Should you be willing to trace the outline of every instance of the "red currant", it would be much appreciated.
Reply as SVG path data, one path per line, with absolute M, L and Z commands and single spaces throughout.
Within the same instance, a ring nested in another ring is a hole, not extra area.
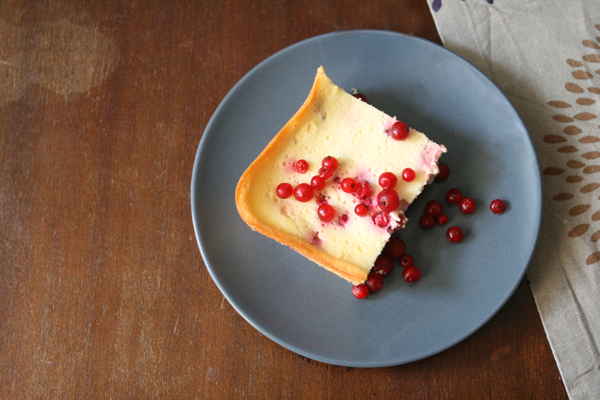
M 358 299 L 363 299 L 367 297 L 369 295 L 370 291 L 366 284 L 360 284 L 358 285 L 354 285 L 351 290 L 353 295 Z
M 335 208 L 329 204 L 327 203 L 323 203 L 325 204 L 321 204 L 318 208 L 318 212 L 319 218 L 323 221 L 328 222 L 334 219 L 335 215 L 336 215 Z
M 403 180 L 407 182 L 410 182 L 414 180 L 416 176 L 416 174 L 414 170 L 410 168 L 407 168 L 403 170 L 402 175 Z
M 373 220 L 376 225 L 383 228 L 384 227 L 388 226 L 390 222 L 390 215 L 384 212 L 381 212 L 374 216 Z
M 375 292 L 380 291 L 383 285 L 383 276 L 378 273 L 372 272 L 367 276 L 367 280 L 365 281 L 365 285 L 369 288 L 370 292 Z
M 341 186 L 342 190 L 346 193 L 355 193 L 357 189 L 357 185 L 356 182 L 353 178 L 347 177 L 349 178 L 344 178 L 341 182 Z
M 334 157 L 330 156 L 326 156 L 322 161 L 322 166 L 328 169 L 333 172 L 334 171 L 338 168 L 339 164 L 338 160 Z
M 438 175 L 435 178 L 435 180 L 439 181 L 443 181 L 447 179 L 449 175 L 449 169 L 447 165 L 443 163 L 439 163 L 438 165 L 439 171 Z
M 461 201 L 459 207 L 461 212 L 465 214 L 470 214 L 474 212 L 476 208 L 476 204 L 474 200 L 472 198 L 468 197 L 464 197 Z
M 498 214 L 503 212 L 505 208 L 505 205 L 503 201 L 499 199 L 495 199 L 497 200 L 493 200 L 490 205 L 490 208 L 493 213 Z
M 397 182 L 397 178 L 396 175 L 390 172 L 385 172 L 380 175 L 379 180 L 379 185 L 384 189 L 392 189 L 396 186 Z
M 409 133 L 409 128 L 407 124 L 403 122 L 399 121 L 396 121 L 391 127 L 390 131 L 389 133 L 392 138 L 396 140 L 402 140 L 406 139 Z
M 383 211 L 387 212 L 391 212 L 397 210 L 400 204 L 400 200 L 397 192 L 392 189 L 384 189 L 377 195 L 377 201 L 379 208 Z
M 454 226 L 447 229 L 446 235 L 449 241 L 453 242 L 454 243 L 458 243 L 462 241 L 464 236 L 463 232 L 461 228 L 456 226 Z
M 364 204 L 358 204 L 355 208 L 354 210 L 356 215 L 360 216 L 362 217 L 367 215 L 368 211 L 368 209 L 366 205 Z
M 276 191 L 277 196 L 283 199 L 289 198 L 293 193 L 293 188 L 291 184 L 287 183 L 282 183 L 277 186 Z
M 402 276 L 405 281 L 409 283 L 414 283 L 418 281 L 421 277 L 421 272 L 419 268 L 413 265 L 411 265 L 406 267 L 403 271 Z
M 311 180 L 311 186 L 316 190 L 321 190 L 325 188 L 326 184 L 325 179 L 319 176 L 313 176 Z
M 367 181 L 362 181 L 358 183 L 356 191 L 356 195 L 358 198 L 363 200 L 369 197 L 371 193 L 371 188 Z
M 431 215 L 426 214 L 420 217 L 420 224 L 423 228 L 427 229 L 431 229 L 433 228 L 435 224 L 435 220 L 434 219 Z
M 407 266 L 413 265 L 413 257 L 409 254 L 405 253 L 400 259 L 400 265 L 404 268 L 409 267 Z
M 309 185 L 305 183 L 301 183 L 296 187 L 294 191 L 294 195 L 297 200 L 301 202 L 307 202 L 311 200 L 314 196 L 314 189 Z
M 327 199 L 325 195 L 323 194 L 319 194 L 316 196 L 316 200 L 317 204 L 321 205 L 322 204 L 327 203 Z
M 344 225 L 348 222 L 348 218 L 349 218 L 347 214 L 344 214 L 340 216 L 338 220 L 340 224 Z
M 394 266 L 394 259 L 386 254 L 380 254 L 375 261 L 373 271 L 381 275 L 385 276 L 389 274 L 393 270 Z
M 448 221 L 449 219 L 447 215 L 445 214 L 440 214 L 437 218 L 437 223 L 440 225 L 445 225 Z
M 404 254 L 406 247 L 405 242 L 401 238 L 395 237 L 391 237 L 384 249 L 384 252 L 389 256 L 393 258 L 400 258 Z
M 430 200 L 432 201 L 427 202 L 424 209 L 424 214 L 429 215 L 430 215 L 434 218 L 436 218 L 442 213 L 443 209 L 442 205 L 439 201 L 435 200 Z
M 318 174 L 321 177 L 326 180 L 332 177 L 333 176 L 333 172 L 327 168 L 325 167 L 323 167 L 319 169 Z
M 367 99 L 365 95 L 361 93 L 356 93 L 354 94 L 353 95 L 353 96 L 359 99 L 364 102 L 367 102 Z
M 295 168 L 298 173 L 303 174 L 308 170 L 308 162 L 302 159 L 300 160 L 298 160 L 295 165 Z
M 462 193 L 459 189 L 455 188 L 451 188 L 447 193 L 446 196 L 446 201 L 451 204 L 459 204 L 462 199 Z

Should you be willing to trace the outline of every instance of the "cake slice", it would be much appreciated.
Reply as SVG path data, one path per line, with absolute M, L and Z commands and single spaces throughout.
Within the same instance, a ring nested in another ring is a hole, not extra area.
M 321 66 L 317 72 L 314 84 L 305 102 L 242 175 L 236 189 L 236 203 L 239 214 L 252 229 L 293 249 L 321 266 L 354 284 L 363 283 L 392 233 L 406 224 L 404 212 L 438 172 L 437 160 L 446 150 L 444 146 L 434 143 L 423 134 L 346 92 L 334 84 Z M 392 173 L 397 179 L 396 186 L 384 190 L 379 183 L 380 175 L 385 172 Z M 408 182 L 401 177 L 405 168 L 414 171 L 414 178 Z M 321 173 L 322 178 L 311 179 Z

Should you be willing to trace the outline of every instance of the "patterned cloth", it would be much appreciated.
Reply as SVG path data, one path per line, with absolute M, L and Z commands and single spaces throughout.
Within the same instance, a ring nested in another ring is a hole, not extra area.
M 505 92 L 524 120 L 534 143 L 542 169 L 543 189 L 543 220 L 537 248 L 527 274 L 542 321 L 570 399 L 600 399 L 600 200 L 600 28 L 600 0 L 594 0 L 494 0 L 427 0 L 445 47 L 462 56 L 478 67 Z

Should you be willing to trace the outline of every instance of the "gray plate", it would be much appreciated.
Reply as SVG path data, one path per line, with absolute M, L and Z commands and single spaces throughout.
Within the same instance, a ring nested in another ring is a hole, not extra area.
M 259 64 L 237 83 L 220 104 L 206 127 L 197 152 L 191 184 L 192 217 L 199 246 L 210 275 L 230 304 L 256 329 L 285 348 L 312 359 L 341 366 L 374 367 L 397 365 L 433 355 L 461 341 L 478 329 L 499 310 L 518 286 L 534 250 L 541 219 L 541 182 L 536 155 L 524 124 L 506 97 L 490 80 L 468 62 L 444 48 L 422 39 L 385 31 L 347 31 L 318 36 L 285 48 Z M 450 166 L 451 176 L 446 182 L 431 184 L 406 213 L 411 220 L 399 235 L 407 242 L 407 249 L 424 274 L 419 282 L 411 285 L 403 281 L 399 267 L 386 279 L 383 290 L 360 301 L 351 296 L 350 284 L 276 242 L 252 231 L 237 214 L 234 198 L 236 183 L 243 172 L 305 100 L 320 64 L 335 83 L 348 91 L 354 87 L 366 94 L 370 103 L 425 133 L 435 141 L 446 145 L 449 151 L 441 160 Z M 440 199 L 450 220 L 448 225 L 425 231 L 417 223 L 426 200 Z M 447 190 L 456 186 L 478 202 L 476 213 L 467 216 L 443 200 Z M 461 244 L 452 244 L 444 237 L 447 226 L 461 225 L 466 236 Z M 497 197 L 507 201 L 506 213 L 497 216 L 489 211 L 489 203 Z

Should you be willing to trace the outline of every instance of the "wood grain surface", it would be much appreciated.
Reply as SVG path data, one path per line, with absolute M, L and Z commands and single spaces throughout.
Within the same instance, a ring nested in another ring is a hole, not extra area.
M 5 0 L 0 3 L 0 399 L 322 399 L 563 399 L 567 397 L 527 283 L 523 281 L 510 301 L 478 332 L 449 350 L 420 361 L 396 367 L 369 369 L 337 367 L 306 359 L 273 343 L 245 322 L 224 299 L 206 271 L 194 237 L 190 206 L 190 181 L 196 149 L 209 118 L 232 86 L 255 65 L 282 48 L 315 35 L 346 29 L 382 29 L 408 33 L 441 43 L 425 1 L 376 0 L 372 1 L 313 0 L 305 2 L 285 0 L 166 1 Z

